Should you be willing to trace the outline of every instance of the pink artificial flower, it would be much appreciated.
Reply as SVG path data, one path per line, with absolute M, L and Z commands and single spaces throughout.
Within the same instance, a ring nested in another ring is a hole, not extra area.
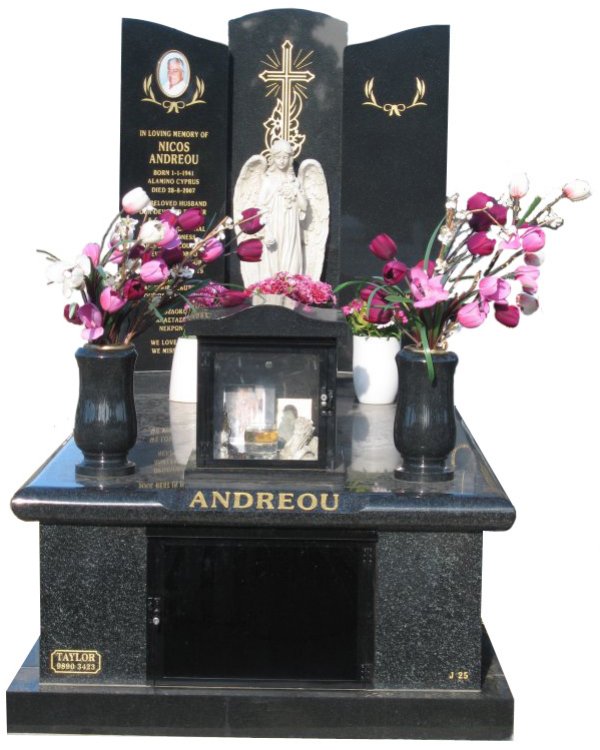
M 150 199 L 146 193 L 141 187 L 137 187 L 127 193 L 122 199 L 122 207 L 125 212 L 130 215 L 135 214 L 145 209 L 150 208 Z
M 479 283 L 479 290 L 481 297 L 485 300 L 499 302 L 504 300 L 509 296 L 511 289 L 510 284 L 504 279 L 493 276 L 489 276 L 481 279 Z
M 467 210 L 473 213 L 469 221 L 471 228 L 477 232 L 486 232 L 493 225 L 505 225 L 508 211 L 506 207 L 500 204 L 492 197 L 484 193 L 480 192 L 470 197 L 467 202 Z
M 203 247 L 201 258 L 204 263 L 211 263 L 220 257 L 224 252 L 224 246 L 222 242 L 213 237 L 206 242 Z
M 156 244 L 161 248 L 170 249 L 176 248 L 181 244 L 181 240 L 175 227 L 166 222 L 160 222 L 163 224 L 164 230 L 162 237 Z
M 123 295 L 126 300 L 136 300 L 142 298 L 145 293 L 145 285 L 140 279 L 128 279 L 123 286 Z
M 523 250 L 527 253 L 532 253 L 537 252 L 545 246 L 545 235 L 543 230 L 538 227 L 529 227 L 520 233 L 521 235 L 521 245 Z
M 408 270 L 407 266 L 403 262 L 396 260 L 392 260 L 384 265 L 382 275 L 387 284 L 399 284 L 405 276 Z
M 516 296 L 516 302 L 521 311 L 525 315 L 530 315 L 537 311 L 539 307 L 539 302 L 536 297 L 527 293 L 521 293 Z
M 371 304 L 365 312 L 365 318 L 369 323 L 381 325 L 389 323 L 393 316 L 393 309 L 389 306 L 386 307 L 380 304 L 380 302 L 374 300 L 374 304 Z
M 221 295 L 220 304 L 224 307 L 230 307 L 239 305 L 246 301 L 251 293 L 247 290 L 239 291 L 233 290 L 227 290 Z
M 101 250 L 100 246 L 96 243 L 89 243 L 83 248 L 82 254 L 89 258 L 93 267 L 97 266 L 99 262 Z
M 577 179 L 563 186 L 562 191 L 563 196 L 567 198 L 571 201 L 579 201 L 588 198 L 591 194 L 590 184 L 583 180 Z
M 441 301 L 446 300 L 449 296 L 448 291 L 443 288 L 443 282 L 441 277 L 432 276 L 430 279 L 427 274 L 419 268 L 415 267 L 409 271 L 410 287 L 414 301 L 414 307 L 418 309 L 422 309 L 431 307 Z
M 104 330 L 102 326 L 103 316 L 100 310 L 93 303 L 86 303 L 80 307 L 78 311 L 79 317 L 84 326 L 81 335 L 83 339 L 90 341 L 96 340 L 104 334 Z
M 126 304 L 126 300 L 111 287 L 107 286 L 102 291 L 99 298 L 101 308 L 110 314 L 118 311 Z
M 513 328 L 517 326 L 519 322 L 520 316 L 519 308 L 504 302 L 498 302 L 494 304 L 495 318 L 502 324 L 508 327 Z
M 140 275 L 143 281 L 148 284 L 157 284 L 161 283 L 169 277 L 169 270 L 167 265 L 163 259 L 159 258 L 158 259 L 150 260 L 142 264 L 140 271 Z
M 252 240 L 247 240 L 239 244 L 237 248 L 237 254 L 241 261 L 248 262 L 257 262 L 261 260 L 263 249 L 263 245 L 261 241 L 257 239 L 250 239 Z
M 210 281 L 209 283 L 194 291 L 188 296 L 188 301 L 192 306 L 199 307 L 213 308 L 219 306 L 221 294 L 222 295 L 227 292 L 227 288 L 219 284 Z
M 363 302 L 359 299 L 354 299 L 347 305 L 341 307 L 342 311 L 345 317 L 348 317 L 353 314 L 360 311 L 363 306 Z
M 177 214 L 170 210 L 166 210 L 159 215 L 159 220 L 168 224 L 172 227 L 176 225 L 178 218 Z
M 82 325 L 82 322 L 79 316 L 79 305 L 76 303 L 72 303 L 65 305 L 63 314 L 67 322 L 77 325 Z
M 255 234 L 264 226 L 260 216 L 260 210 L 257 208 L 249 208 L 242 211 L 242 218 L 239 223 L 240 230 L 247 234 Z
M 430 278 L 434 275 L 435 271 L 435 262 L 429 259 L 426 272 Z M 424 270 L 424 259 L 420 259 L 413 268 Z
M 540 272 L 538 268 L 525 265 L 519 267 L 513 272 L 516 280 L 520 281 L 521 284 L 524 291 L 530 293 L 534 293 L 538 290 L 537 279 L 539 278 Z
M 467 248 L 473 255 L 484 256 L 492 254 L 496 245 L 495 239 L 488 237 L 485 231 L 479 231 L 481 232 L 476 232 L 470 236 L 467 241 Z
M 524 173 L 514 176 L 509 183 L 509 193 L 511 198 L 520 199 L 524 197 L 529 190 L 529 181 L 527 175 Z
M 489 312 L 489 304 L 484 298 L 464 305 L 460 308 L 457 314 L 457 320 L 464 328 L 475 328 L 481 325 L 485 320 Z
M 116 246 L 112 251 L 110 255 L 109 260 L 119 265 L 122 263 L 125 258 L 125 254 L 121 246 Z
M 393 239 L 388 235 L 383 233 L 376 236 L 369 245 L 370 251 L 377 257 L 382 260 L 387 261 L 391 260 L 397 254 L 397 246 Z
M 189 208 L 177 217 L 177 225 L 185 232 L 192 232 L 204 226 L 205 220 L 204 214 L 200 208 Z

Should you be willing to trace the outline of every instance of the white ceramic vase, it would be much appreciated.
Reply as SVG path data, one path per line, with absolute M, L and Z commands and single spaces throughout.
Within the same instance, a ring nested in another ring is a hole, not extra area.
M 396 397 L 398 388 L 398 373 L 395 356 L 400 349 L 400 341 L 395 338 L 388 338 L 353 336 L 353 378 L 355 394 L 359 402 L 365 404 L 388 404 L 393 403 Z
M 178 402 L 197 403 L 197 337 L 182 337 L 177 340 L 172 362 L 169 393 L 169 400 Z

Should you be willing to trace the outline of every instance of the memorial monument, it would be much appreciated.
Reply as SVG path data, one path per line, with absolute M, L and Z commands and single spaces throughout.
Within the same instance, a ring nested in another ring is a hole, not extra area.
M 8 731 L 282 737 L 508 739 L 512 734 L 513 698 L 481 619 L 482 531 L 505 531 L 514 523 L 515 510 L 458 414 L 452 478 L 442 483 L 409 483 L 392 474 L 397 457 L 369 472 L 355 467 L 369 449 L 369 425 L 351 394 L 349 380 L 335 371 L 335 332 L 320 342 L 315 320 L 304 320 L 290 335 L 290 349 L 315 348 L 299 365 L 289 356 L 289 379 L 272 372 L 282 351 L 269 346 L 264 313 L 232 317 L 226 339 L 198 355 L 203 400 L 220 408 L 222 420 L 206 423 L 202 409 L 167 401 L 168 355 L 182 315 L 149 337 L 136 378 L 138 440 L 131 453 L 137 474 L 101 481 L 75 475 L 81 454 L 71 438 L 13 497 L 12 509 L 21 520 L 40 522 L 41 634 L 7 693 Z M 231 21 L 229 48 L 145 22 L 124 21 L 121 191 L 143 182 L 160 210 L 192 201 L 218 215 L 237 180 L 240 210 L 256 194 L 265 216 L 265 274 L 283 266 L 332 281 L 354 275 L 356 254 L 364 258 L 364 236 L 394 229 L 380 220 L 398 221 L 413 252 L 438 219 L 434 212 L 445 192 L 448 27 L 427 27 L 346 49 L 346 24 L 321 14 L 279 9 Z M 259 369 L 264 389 L 291 383 L 287 400 L 272 394 L 257 436 L 252 417 L 234 434 L 226 419 L 228 405 L 252 386 Z M 255 437 L 258 471 L 250 472 L 235 451 Z M 222 266 L 222 281 L 239 282 L 239 266 Z M 381 165 L 388 169 L 377 190 L 367 190 Z M 394 421 L 392 405 L 381 407 L 381 423 Z M 214 375 L 226 358 L 235 377 Z M 211 336 L 199 322 L 189 324 L 196 336 Z M 267 428 L 276 424 L 283 437 L 281 447 Z M 187 471 L 194 447 L 198 454 L 194 472 Z M 307 378 L 311 355 L 320 367 Z M 299 451 L 291 438 L 302 431 Z

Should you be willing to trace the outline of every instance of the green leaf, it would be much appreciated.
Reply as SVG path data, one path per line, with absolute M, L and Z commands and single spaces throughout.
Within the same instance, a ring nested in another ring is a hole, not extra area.
M 445 214 L 444 216 L 435 229 L 431 235 L 425 252 L 423 265 L 423 269 L 427 274 L 427 269 L 429 260 L 433 246 L 435 242 L 439 232 L 446 219 Z
M 421 340 L 426 361 L 429 380 L 432 384 L 435 379 L 435 371 L 431 351 L 427 337 L 426 330 L 422 323 L 418 322 L 417 326 Z
M 542 198 L 538 195 L 532 202 L 528 208 L 523 216 L 519 219 L 518 224 L 519 227 L 523 225 L 523 224 L 527 219 L 533 212 L 541 202 Z

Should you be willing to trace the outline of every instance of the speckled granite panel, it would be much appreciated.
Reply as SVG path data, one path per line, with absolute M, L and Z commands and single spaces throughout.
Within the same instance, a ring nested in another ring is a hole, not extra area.
M 143 528 L 64 526 L 42 524 L 40 532 L 41 588 L 41 642 L 40 681 L 63 683 L 146 683 L 146 534 Z M 54 672 L 50 663 L 56 668 L 57 657 L 51 654 L 59 650 L 68 650 L 66 658 L 75 662 L 75 668 L 86 657 L 72 652 L 97 651 L 102 657 L 101 670 L 96 674 L 81 672 Z
M 408 533 L 379 533 L 377 552 L 375 676 L 373 685 L 380 688 L 445 689 L 479 689 L 481 682 L 481 575 L 482 533 Z

